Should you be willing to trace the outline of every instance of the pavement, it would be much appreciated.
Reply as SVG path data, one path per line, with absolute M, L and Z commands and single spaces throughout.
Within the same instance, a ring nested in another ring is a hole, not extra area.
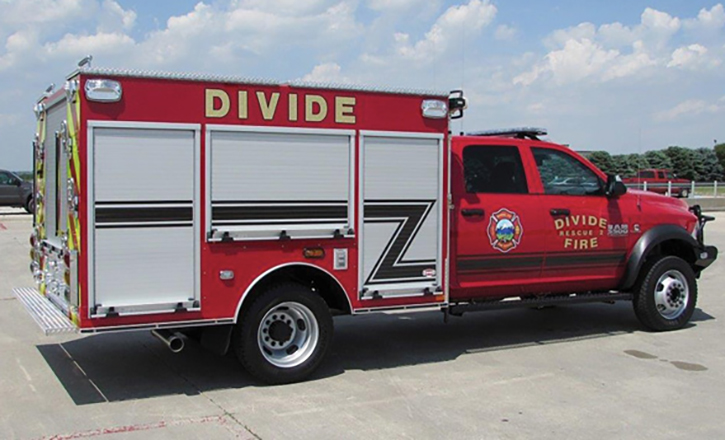
M 702 275 L 698 308 L 689 328 L 669 333 L 652 333 L 642 330 L 628 303 L 569 306 L 539 310 L 527 309 L 468 314 L 444 324 L 440 313 L 391 314 L 336 318 L 335 340 L 321 370 L 308 382 L 282 386 L 262 386 L 254 382 L 231 356 L 218 357 L 189 342 L 185 351 L 175 355 L 146 331 L 88 336 L 44 336 L 12 294 L 11 287 L 33 286 L 27 267 L 31 218 L 20 210 L 2 208 L 0 216 L 0 439 L 295 439 L 606 439 L 725 439 L 725 337 L 725 301 L 721 298 L 725 263 L 721 258 Z M 717 220 L 707 226 L 707 241 L 725 250 L 725 213 L 716 213 Z

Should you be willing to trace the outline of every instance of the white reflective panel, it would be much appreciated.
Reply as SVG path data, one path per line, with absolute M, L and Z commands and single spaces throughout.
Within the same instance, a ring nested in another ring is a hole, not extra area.
M 442 119 L 448 117 L 448 107 L 446 102 L 439 100 L 424 100 L 422 103 L 422 110 L 423 116 L 427 118 L 438 119 Z
M 102 102 L 118 102 L 122 96 L 122 88 L 119 82 L 105 79 L 88 79 L 85 84 L 85 90 L 87 99 L 91 101 Z

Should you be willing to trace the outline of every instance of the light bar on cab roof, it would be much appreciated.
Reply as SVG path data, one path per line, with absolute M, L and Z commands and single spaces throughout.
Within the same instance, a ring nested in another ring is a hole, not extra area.
M 491 130 L 486 130 L 466 133 L 467 135 L 474 136 L 499 136 L 504 137 L 508 136 L 523 137 L 531 137 L 546 136 L 548 133 L 545 128 L 527 127 L 522 127 L 518 128 L 499 129 Z

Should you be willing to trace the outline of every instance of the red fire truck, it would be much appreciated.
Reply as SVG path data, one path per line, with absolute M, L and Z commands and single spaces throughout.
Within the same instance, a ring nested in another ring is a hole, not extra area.
M 232 77 L 166 74 L 85 67 L 70 75 L 61 91 L 47 93 L 36 105 L 38 127 L 35 142 L 35 206 L 31 269 L 39 288 L 19 288 L 14 291 L 46 333 L 73 331 L 85 333 L 149 329 L 175 352 L 183 348 L 186 332 L 200 335 L 201 344 L 219 354 L 233 350 L 249 373 L 270 384 L 304 380 L 321 362 L 332 338 L 334 315 L 399 310 L 442 310 L 445 317 L 475 310 L 629 299 L 644 326 L 656 330 L 680 329 L 692 316 L 697 296 L 696 276 L 716 258 L 717 249 L 703 244 L 703 227 L 709 218 L 679 201 L 649 193 L 630 191 L 567 148 L 539 140 L 542 132 L 530 129 L 449 137 L 449 118 L 462 115 L 465 104 L 462 92 L 450 93 L 270 82 Z

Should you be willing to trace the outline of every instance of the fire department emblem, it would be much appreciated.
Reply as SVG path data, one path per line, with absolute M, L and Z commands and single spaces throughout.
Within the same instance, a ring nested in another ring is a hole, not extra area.
M 491 215 L 487 231 L 490 242 L 493 248 L 501 252 L 506 253 L 516 248 L 520 244 L 523 234 L 523 228 L 520 220 L 517 214 L 505 208 L 503 208 Z

